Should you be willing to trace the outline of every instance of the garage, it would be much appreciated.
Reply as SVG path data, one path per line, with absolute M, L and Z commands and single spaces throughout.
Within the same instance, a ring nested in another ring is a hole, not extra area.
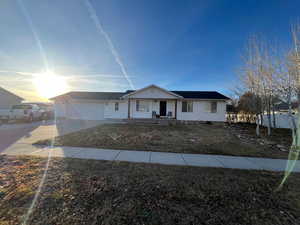
M 71 92 L 49 99 L 54 101 L 54 104 L 56 111 L 57 118 L 58 117 L 70 119 L 91 120 L 105 120 L 105 107 L 106 107 L 107 118 L 111 118 L 113 115 L 113 118 L 127 118 L 127 114 L 128 110 L 127 106 L 127 102 L 120 100 L 124 93 L 125 92 Z M 118 102 L 120 107 L 116 111 L 115 104 L 116 102 Z
M 66 112 L 67 116 L 65 117 L 72 119 L 94 120 L 103 120 L 104 118 L 104 103 L 91 103 L 75 102 L 71 104 L 67 104 L 67 107 Z

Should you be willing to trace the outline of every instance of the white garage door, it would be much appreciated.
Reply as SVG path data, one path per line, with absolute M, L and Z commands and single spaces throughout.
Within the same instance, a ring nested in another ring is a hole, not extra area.
M 104 118 L 104 104 L 102 103 L 73 103 L 68 105 L 68 113 L 72 119 L 76 119 L 93 120 L 103 120 Z

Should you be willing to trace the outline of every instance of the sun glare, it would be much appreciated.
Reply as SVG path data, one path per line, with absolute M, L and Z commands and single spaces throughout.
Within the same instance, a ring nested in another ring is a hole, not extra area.
M 39 74 L 37 74 L 33 79 L 33 83 L 37 92 L 40 97 L 45 98 L 47 99 L 58 95 L 67 92 L 69 88 L 68 85 L 66 78 L 62 76 L 56 74 L 50 71 Z

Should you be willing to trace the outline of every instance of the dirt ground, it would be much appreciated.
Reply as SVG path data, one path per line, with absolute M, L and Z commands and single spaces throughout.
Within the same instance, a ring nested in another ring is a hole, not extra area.
M 151 225 L 162 224 L 166 225 L 183 224 L 231 225 L 235 224 L 283 225 L 300 224 L 300 174 L 293 174 L 281 191 L 275 191 L 282 178 L 283 173 L 224 169 L 166 166 L 151 164 L 144 164 L 72 159 L 52 159 L 45 182 L 33 211 L 28 221 L 27 225 L 50 225 L 58 224 L 71 225 L 82 224 L 131 225 L 140 224 Z M 37 190 L 47 159 L 25 157 L 20 158 L 6 157 L 0 156 L 0 163 L 0 224 L 21 224 Z
M 231 125 L 219 123 L 214 124 L 186 125 L 172 125 L 138 124 L 107 124 L 65 135 L 56 138 L 55 145 L 104 148 L 110 149 L 141 150 L 152 151 L 185 153 L 206 154 L 212 154 L 257 157 L 282 158 L 287 158 L 289 147 L 291 143 L 291 135 L 289 130 L 285 129 L 274 129 L 272 137 L 266 137 L 265 133 L 265 129 L 262 129 L 262 137 L 258 138 L 255 135 L 255 126 L 247 124 L 235 124 Z M 39 144 L 49 144 L 51 140 L 43 140 L 36 143 Z

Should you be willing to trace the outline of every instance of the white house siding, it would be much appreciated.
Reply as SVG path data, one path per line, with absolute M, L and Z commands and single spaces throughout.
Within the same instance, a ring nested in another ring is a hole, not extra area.
M 190 100 L 188 101 L 193 101 L 193 112 L 182 112 L 182 102 L 180 99 L 177 104 L 177 119 L 180 120 L 188 120 L 209 121 L 214 121 L 225 122 L 226 120 L 225 116 L 226 108 L 226 103 L 223 101 L 218 101 L 217 104 L 217 112 L 215 113 L 206 112 L 206 104 L 211 101 L 209 101 L 201 100 L 203 101 L 197 100 Z
M 66 114 L 67 109 L 65 108 L 67 108 L 69 104 L 65 104 L 58 100 L 56 100 L 54 104 L 54 111 L 57 118 L 66 118 L 67 116 L 67 112 Z
M 55 111 L 57 117 L 62 117 L 72 119 L 97 120 L 114 119 L 124 119 L 128 118 L 128 99 L 124 100 L 96 101 L 80 100 L 82 101 L 74 100 L 69 100 L 66 104 L 65 102 L 55 101 Z M 182 101 L 177 99 L 177 120 L 188 120 L 211 121 L 225 121 L 225 117 L 226 103 L 223 101 L 217 101 L 217 113 L 210 113 L 205 111 L 205 106 L 209 101 L 193 100 L 193 112 L 182 112 Z M 159 115 L 159 104 L 160 100 L 146 99 L 139 99 L 142 101 L 147 101 L 149 105 L 149 112 L 140 112 L 136 111 L 136 99 L 130 99 L 130 118 L 152 118 L 152 111 L 156 111 Z M 167 113 L 171 110 L 173 117 L 175 117 L 175 100 L 164 100 L 167 101 Z M 115 102 L 119 102 L 119 111 L 115 111 Z
M 104 112 L 104 118 L 107 119 L 124 119 L 128 118 L 128 102 L 127 100 L 123 101 L 117 100 L 110 100 L 112 101 L 108 101 L 105 103 Z M 119 104 L 119 110 L 117 111 L 115 111 L 115 103 L 118 102 Z

